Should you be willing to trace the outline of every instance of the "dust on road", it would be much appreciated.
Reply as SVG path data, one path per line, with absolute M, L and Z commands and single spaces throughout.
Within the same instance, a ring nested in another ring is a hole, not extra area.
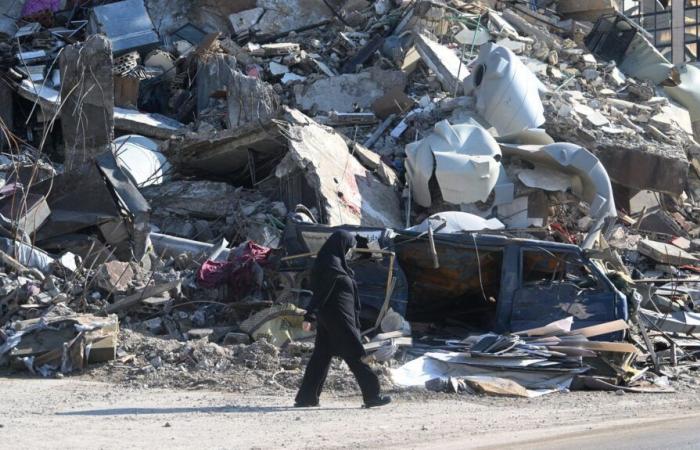
M 536 399 L 519 399 L 426 393 L 414 391 L 394 392 L 394 404 L 381 409 L 371 410 L 360 409 L 360 397 L 346 394 L 322 396 L 322 407 L 303 410 L 292 408 L 293 390 L 281 388 L 277 395 L 261 395 L 253 391 L 241 393 L 222 390 L 142 389 L 75 378 L 53 379 L 1 378 L 0 395 L 3 407 L 0 413 L 0 439 L 16 448 L 241 448 L 245 449 L 262 448 L 469 448 L 489 446 L 519 446 L 518 443 L 554 443 L 547 448 L 557 448 L 557 436 L 595 435 L 597 430 L 610 436 L 611 427 L 626 429 L 655 421 L 700 415 L 699 395 L 691 390 L 668 395 L 632 394 L 618 395 L 601 392 L 580 392 L 551 395 Z

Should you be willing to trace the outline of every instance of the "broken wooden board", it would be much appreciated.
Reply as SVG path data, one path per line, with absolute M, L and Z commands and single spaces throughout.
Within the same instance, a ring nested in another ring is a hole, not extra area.
M 584 336 L 588 338 L 606 334 L 625 330 L 629 328 L 629 325 L 625 321 L 620 319 L 620 320 L 613 321 L 600 324 L 578 329 L 573 330 L 568 334 L 575 335 L 579 335 Z
M 488 376 L 469 376 L 461 378 L 467 385 L 479 393 L 495 396 L 499 396 L 518 397 L 529 398 L 533 396 L 527 389 L 518 383 L 510 379 Z
M 581 342 L 576 344 L 576 346 L 585 349 L 605 352 L 626 353 L 636 353 L 638 350 L 636 346 L 632 344 L 621 342 L 612 342 L 590 341 L 585 342 Z

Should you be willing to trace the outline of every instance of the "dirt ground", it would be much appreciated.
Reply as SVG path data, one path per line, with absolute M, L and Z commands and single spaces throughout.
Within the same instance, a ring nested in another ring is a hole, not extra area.
M 453 448 L 506 447 L 531 448 L 572 448 L 570 441 L 596 435 L 615 448 L 653 448 L 675 436 L 680 443 L 673 441 L 676 448 L 693 448 L 698 438 L 695 424 L 700 420 L 700 393 L 687 387 L 674 394 L 623 394 L 596 392 L 579 392 L 556 394 L 535 399 L 499 398 L 450 394 L 429 394 L 422 391 L 392 392 L 395 402 L 385 408 L 369 410 L 359 408 L 360 398 L 353 394 L 332 393 L 322 396 L 322 407 L 302 410 L 291 408 L 294 390 L 282 387 L 273 395 L 238 391 L 235 387 L 219 386 L 215 389 L 146 388 L 91 381 L 88 376 L 53 379 L 29 378 L 25 377 L 0 377 L 0 442 L 13 448 L 230 448 L 253 449 L 283 448 Z M 655 441 L 638 444 L 620 438 L 623 430 L 640 440 L 644 429 L 659 429 Z M 662 432 L 674 424 L 694 424 L 683 434 Z M 602 448 L 596 445 L 577 445 L 573 448 Z

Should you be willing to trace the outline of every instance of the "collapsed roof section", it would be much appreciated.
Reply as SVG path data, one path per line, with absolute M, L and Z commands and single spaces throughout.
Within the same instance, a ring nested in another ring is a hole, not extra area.
M 208 136 L 201 134 L 172 142 L 164 149 L 182 173 L 219 177 L 238 183 L 250 184 L 275 189 L 290 209 L 300 203 L 317 208 L 321 222 L 334 226 L 344 224 L 392 227 L 401 227 L 400 197 L 394 186 L 384 181 L 375 172 L 391 172 L 382 161 L 363 161 L 371 167 L 363 165 L 343 137 L 330 128 L 320 125 L 299 111 L 286 108 L 280 118 L 254 123 Z

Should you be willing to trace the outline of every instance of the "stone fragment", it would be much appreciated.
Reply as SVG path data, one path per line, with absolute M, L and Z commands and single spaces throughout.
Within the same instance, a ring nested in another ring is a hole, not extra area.
M 130 263 L 117 261 L 111 261 L 101 265 L 96 274 L 98 287 L 104 290 L 114 294 L 126 292 L 130 284 L 134 280 L 135 273 Z

